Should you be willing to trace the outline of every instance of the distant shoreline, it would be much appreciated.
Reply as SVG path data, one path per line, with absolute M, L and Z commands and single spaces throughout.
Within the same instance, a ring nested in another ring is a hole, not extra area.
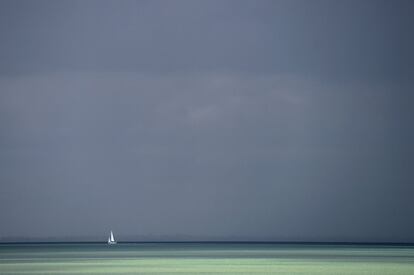
M 119 241 L 118 244 L 253 244 L 294 245 L 327 245 L 325 246 L 335 245 L 352 246 L 354 245 L 363 246 L 414 246 L 414 243 L 410 242 L 310 242 L 288 241 Z M 12 241 L 8 242 L 0 241 L 0 245 L 9 245 L 42 244 L 106 244 L 106 241 L 20 241 Z

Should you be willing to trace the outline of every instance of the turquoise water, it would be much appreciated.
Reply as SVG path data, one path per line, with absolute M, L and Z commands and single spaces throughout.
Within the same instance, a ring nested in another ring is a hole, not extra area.
M 0 244 L 0 274 L 112 274 L 192 274 L 196 273 L 211 274 L 358 274 L 414 274 L 414 247 L 406 246 L 320 245 L 279 244 L 210 243 L 122 243 L 117 245 L 109 246 L 105 244 Z

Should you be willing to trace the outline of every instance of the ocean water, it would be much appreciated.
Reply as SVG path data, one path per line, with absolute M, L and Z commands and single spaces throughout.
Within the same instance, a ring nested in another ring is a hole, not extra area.
M 0 244 L 0 275 L 16 274 L 147 274 L 306 274 L 414 274 L 414 246 L 342 245 L 284 244 L 262 243 L 135 243 L 122 243 L 111 246 L 106 244 L 90 243 L 81 244 Z

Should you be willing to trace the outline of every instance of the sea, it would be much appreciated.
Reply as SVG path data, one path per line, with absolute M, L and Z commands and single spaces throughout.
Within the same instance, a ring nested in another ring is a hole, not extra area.
M 4 243 L 0 244 L 0 275 L 12 274 L 16 275 L 21 274 L 31 275 L 38 274 L 168 274 L 380 274 L 414 274 L 414 246 L 401 244 L 352 244 L 278 243 L 186 242 L 154 242 L 134 243 L 130 242 L 111 245 L 104 243 Z

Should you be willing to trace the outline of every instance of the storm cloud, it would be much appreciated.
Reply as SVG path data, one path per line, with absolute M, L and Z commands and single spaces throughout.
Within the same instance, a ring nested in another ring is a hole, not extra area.
M 112 228 L 121 238 L 131 236 L 147 240 L 164 236 L 169 240 L 177 239 L 355 241 L 373 241 L 414 242 L 414 221 L 412 199 L 414 194 L 412 105 L 413 71 L 412 4 L 407 1 L 144 1 L 1 1 L 0 7 L 0 238 L 27 237 L 39 238 L 58 237 L 104 236 Z

